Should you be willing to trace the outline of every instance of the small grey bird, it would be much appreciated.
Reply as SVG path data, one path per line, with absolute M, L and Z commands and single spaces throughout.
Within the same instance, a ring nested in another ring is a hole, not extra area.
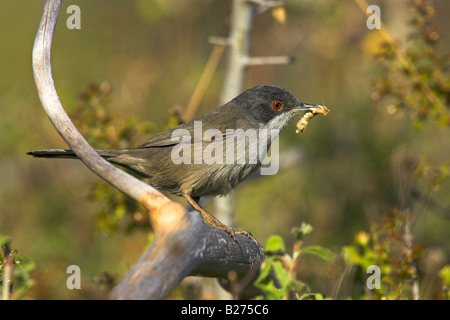
M 148 183 L 159 190 L 182 196 L 199 212 L 207 223 L 225 231 L 236 240 L 235 232 L 251 236 L 245 231 L 235 231 L 212 216 L 198 204 L 200 197 L 209 196 L 226 195 L 261 166 L 261 162 L 269 149 L 272 142 L 295 114 L 309 112 L 320 106 L 302 103 L 285 89 L 271 85 L 260 85 L 247 90 L 229 102 L 197 118 L 161 133 L 140 144 L 136 149 L 124 150 L 95 150 L 109 162 L 131 169 L 147 179 Z M 49 149 L 27 152 L 28 155 L 44 158 L 78 158 L 72 150 L 56 149 Z

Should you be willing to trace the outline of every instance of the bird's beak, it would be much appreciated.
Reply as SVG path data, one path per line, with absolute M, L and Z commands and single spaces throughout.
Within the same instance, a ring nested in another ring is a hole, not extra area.
M 307 110 L 311 111 L 311 109 L 319 108 L 319 106 L 317 105 L 302 103 L 299 104 L 299 105 L 291 109 L 292 112 L 309 111 Z

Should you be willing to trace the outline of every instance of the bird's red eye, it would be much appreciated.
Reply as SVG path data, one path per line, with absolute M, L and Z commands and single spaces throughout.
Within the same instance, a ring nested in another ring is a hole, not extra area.
M 271 102 L 271 108 L 276 111 L 281 111 L 283 107 L 284 104 L 281 101 L 275 100 Z

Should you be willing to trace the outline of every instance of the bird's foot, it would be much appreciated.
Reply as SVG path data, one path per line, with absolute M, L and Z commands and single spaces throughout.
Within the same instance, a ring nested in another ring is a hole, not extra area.
M 215 227 L 224 231 L 231 236 L 233 240 L 238 241 L 239 241 L 236 235 L 237 234 L 243 235 L 249 239 L 254 243 L 258 243 L 258 241 L 253 237 L 251 233 L 245 230 L 236 230 L 224 224 L 218 220 L 214 218 L 214 223 L 211 223 L 208 221 L 209 224 Z M 218 222 L 217 224 L 215 223 Z
M 252 236 L 250 232 L 243 230 L 236 230 L 226 225 L 214 217 L 198 204 L 198 199 L 197 201 L 188 194 L 183 194 L 184 198 L 197 210 L 199 211 L 201 215 L 205 222 L 212 226 L 224 231 L 231 236 L 233 240 L 238 241 L 236 234 L 240 234 L 245 236 L 255 243 L 258 243 L 256 239 Z
M 245 230 L 235 230 L 234 231 L 236 234 L 240 234 L 245 236 L 251 240 L 252 242 L 257 243 L 259 242 L 253 237 L 251 233 Z
M 204 220 L 210 225 L 224 231 L 229 235 L 230 235 L 233 240 L 238 241 L 236 234 L 239 234 L 245 236 L 251 240 L 252 242 L 257 243 L 257 240 L 253 237 L 251 233 L 245 230 L 234 230 L 233 228 L 226 225 L 205 211 L 204 210 L 201 214 Z

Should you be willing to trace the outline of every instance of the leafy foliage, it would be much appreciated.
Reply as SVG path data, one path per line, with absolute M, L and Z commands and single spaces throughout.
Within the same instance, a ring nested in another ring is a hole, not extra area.
M 369 233 L 362 231 L 356 234 L 353 245 L 343 247 L 343 256 L 346 263 L 358 266 L 360 272 L 365 273 L 369 267 L 374 265 L 379 267 L 381 272 L 381 290 L 367 290 L 361 298 L 382 299 L 409 299 L 416 298 L 418 282 L 417 262 L 423 253 L 423 248 L 419 245 L 413 245 L 410 241 L 410 225 L 412 217 L 409 213 L 393 209 L 390 215 L 384 215 L 383 221 L 380 225 L 373 223 Z M 365 278 L 358 274 L 357 277 Z
M 311 254 L 327 261 L 333 261 L 334 255 L 329 249 L 319 246 L 303 246 L 302 244 L 305 237 L 313 231 L 312 225 L 303 223 L 300 228 L 293 228 L 293 233 L 296 239 L 291 256 L 286 251 L 283 238 L 278 235 L 271 236 L 266 242 L 265 247 L 266 259 L 262 266 L 260 274 L 254 285 L 262 291 L 263 295 L 261 298 L 273 300 L 288 299 L 295 299 L 299 300 L 308 299 L 321 300 L 325 297 L 319 293 L 312 293 L 309 287 L 303 282 L 297 279 L 296 273 L 300 257 L 305 254 Z
M 376 90 L 372 94 L 373 100 L 377 102 L 383 100 L 388 101 L 387 111 L 393 115 L 401 111 L 410 114 L 414 129 L 420 129 L 423 125 L 425 120 L 429 119 L 439 126 L 450 127 L 450 75 L 448 71 L 450 67 L 450 54 L 438 54 L 437 46 L 441 39 L 440 32 L 433 23 L 433 16 L 437 13 L 430 0 L 413 0 L 409 2 L 411 10 L 409 25 L 412 30 L 403 43 L 389 40 L 384 44 L 384 49 L 377 57 L 384 67 L 383 74 L 375 83 Z M 449 164 L 445 162 L 440 164 L 435 161 L 430 160 L 428 156 L 423 156 L 422 161 L 416 173 L 418 177 L 431 173 L 430 181 L 433 188 L 437 189 L 445 178 L 449 176 Z
M 436 46 L 441 38 L 439 31 L 432 23 L 432 18 L 436 11 L 429 0 L 410 0 L 411 16 L 409 23 L 412 30 L 404 43 L 395 42 L 389 39 L 384 45 L 384 51 L 378 56 L 385 66 L 384 74 L 376 83 L 376 90 L 372 96 L 376 102 L 382 99 L 391 99 L 387 110 L 393 114 L 401 110 L 410 112 L 415 128 L 420 128 L 426 119 L 431 119 L 441 126 L 450 126 L 450 79 L 448 71 L 450 60 L 450 55 L 439 55 Z
M 2 294 L 2 299 L 20 299 L 29 288 L 33 286 L 35 282 L 31 277 L 31 273 L 35 268 L 34 262 L 27 258 L 21 255 L 15 250 L 11 248 L 11 242 L 10 238 L 0 235 L 0 246 L 1 250 L 0 257 L 0 287 Z
M 108 82 L 103 82 L 100 84 L 92 84 L 83 92 L 79 94 L 81 102 L 71 116 L 77 127 L 90 144 L 99 149 L 125 149 L 132 148 L 135 143 L 145 135 L 153 131 L 153 125 L 147 121 L 138 121 L 134 118 L 130 118 L 118 113 L 114 113 L 111 107 L 113 101 L 112 88 Z M 143 207 L 131 199 L 108 185 L 102 181 L 93 184 L 91 194 L 91 198 L 97 202 L 99 209 L 96 220 L 96 225 L 100 231 L 109 234 L 115 232 L 121 225 L 125 225 L 125 229 L 130 230 L 137 227 L 148 228 L 148 216 Z
M 442 280 L 442 297 L 440 298 L 450 300 L 450 265 L 446 265 L 439 271 L 439 275 Z

